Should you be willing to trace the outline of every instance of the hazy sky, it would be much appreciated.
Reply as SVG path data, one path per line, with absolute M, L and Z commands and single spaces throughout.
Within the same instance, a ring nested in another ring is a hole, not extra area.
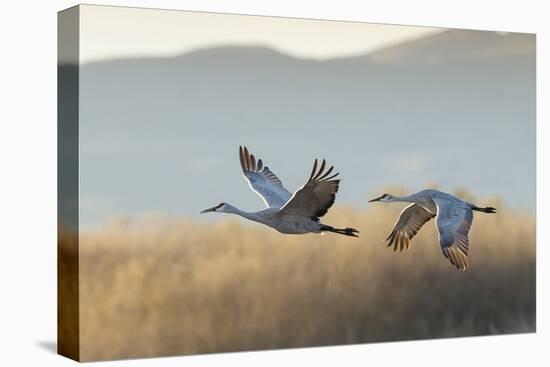
M 441 30 L 437 28 L 416 27 L 347 22 L 295 19 L 289 18 L 218 14 L 169 10 L 160 10 L 120 7 L 83 5 L 81 9 L 80 29 L 81 41 L 80 62 L 86 62 L 124 57 L 149 56 L 171 56 L 196 49 L 227 45 L 265 45 L 296 57 L 318 59 L 324 59 L 357 55 L 393 44 L 420 37 Z
M 508 206 L 533 211 L 535 207 L 535 36 L 455 29 L 423 40 L 438 29 L 339 22 L 98 6 L 82 6 L 80 24 L 82 65 L 79 75 L 80 228 L 91 228 L 114 216 L 153 213 L 204 218 L 199 211 L 225 200 L 247 211 L 261 210 L 263 204 L 243 180 L 236 153 L 238 145 L 245 144 L 268 164 L 292 192 L 306 180 L 314 157 L 328 158 L 344 179 L 336 204 L 367 207 L 367 200 L 385 189 L 399 187 L 412 192 L 435 182 L 444 192 L 465 189 L 481 199 L 501 197 Z M 389 54 L 392 62 L 373 62 L 371 51 L 398 43 Z M 265 46 L 302 59 L 292 58 L 255 47 L 226 47 L 190 55 L 184 53 L 216 46 Z M 101 64 L 88 62 L 103 59 Z

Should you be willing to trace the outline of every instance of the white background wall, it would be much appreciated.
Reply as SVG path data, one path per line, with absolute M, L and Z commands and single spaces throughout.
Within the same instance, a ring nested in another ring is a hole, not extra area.
M 0 73 L 0 122 L 2 129 L 0 135 L 0 231 L 2 251 L 0 255 L 0 366 L 62 366 L 74 363 L 54 354 L 56 330 L 56 12 L 73 5 L 76 1 L 52 0 L 46 1 L 5 1 L 0 11 L 1 42 Z M 456 366 L 465 364 L 510 366 L 547 364 L 550 329 L 548 313 L 549 268 L 548 263 L 548 190 L 548 169 L 543 170 L 543 164 L 548 165 L 549 125 L 543 126 L 543 121 L 548 121 L 548 68 L 550 61 L 548 50 L 549 28 L 543 1 L 492 1 L 450 0 L 382 1 L 376 2 L 339 0 L 330 2 L 281 0 L 247 1 L 242 0 L 150 1 L 113 1 L 94 1 L 98 4 L 124 5 L 251 14 L 374 22 L 538 33 L 538 145 L 538 249 L 537 284 L 538 334 L 532 335 L 486 337 L 301 349 L 268 352 L 238 353 L 100 363 L 101 366 L 215 366 L 219 365 L 246 366 L 297 364 L 377 366 L 397 365 Z

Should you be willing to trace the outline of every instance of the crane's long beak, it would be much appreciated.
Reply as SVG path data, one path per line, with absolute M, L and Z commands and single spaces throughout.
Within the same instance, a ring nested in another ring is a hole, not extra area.
M 370 200 L 367 202 L 373 202 L 380 201 L 382 197 L 383 198 L 385 195 L 386 194 L 382 195 L 376 198 Z
M 203 210 L 200 212 L 201 214 L 209 212 L 215 212 L 218 207 L 219 206 L 217 206 Z

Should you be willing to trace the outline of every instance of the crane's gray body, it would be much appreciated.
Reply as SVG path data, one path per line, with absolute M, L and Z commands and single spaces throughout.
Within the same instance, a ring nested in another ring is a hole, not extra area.
M 281 213 L 281 208 L 277 207 L 272 207 L 256 212 L 244 212 L 228 204 L 226 204 L 226 213 L 231 213 L 239 215 L 245 218 L 268 226 L 276 230 L 281 233 L 288 234 L 295 234 L 318 233 L 322 232 L 323 225 L 317 221 L 307 217 L 296 215 Z
M 468 255 L 469 245 L 468 233 L 473 219 L 473 210 L 489 213 L 495 213 L 495 208 L 480 208 L 470 203 L 459 199 L 452 195 L 437 190 L 427 189 L 410 195 L 400 197 L 386 194 L 370 201 L 395 202 L 404 202 L 413 203 L 402 211 L 389 238 L 390 242 L 389 246 L 394 245 L 394 250 L 409 248 L 410 241 L 425 223 L 436 216 L 436 226 L 438 230 L 440 247 L 445 257 L 460 270 L 465 270 L 469 265 Z
M 403 201 L 415 203 L 421 206 L 432 214 L 437 215 L 438 211 L 438 207 L 437 202 L 441 205 L 447 207 L 455 207 L 465 209 L 471 209 L 472 205 L 450 194 L 436 190 L 430 189 L 426 189 L 405 197 L 409 200 L 403 200 Z
M 257 160 L 253 155 L 249 153 L 246 147 L 239 147 L 239 155 L 243 174 L 251 189 L 261 197 L 268 208 L 257 212 L 245 212 L 227 203 L 222 203 L 215 207 L 202 211 L 206 212 L 219 212 L 235 214 L 245 218 L 268 226 L 284 234 L 295 234 L 318 233 L 326 231 L 357 237 L 358 231 L 352 228 L 339 229 L 320 223 L 319 218 L 324 215 L 334 202 L 336 193 L 338 189 L 339 180 L 333 178 L 339 174 L 330 175 L 334 167 L 325 170 L 325 160 L 323 160 L 318 170 L 317 167 L 319 161 L 315 160 L 312 172 L 307 182 L 292 195 L 285 187 L 280 180 L 268 167 L 263 165 L 262 159 Z

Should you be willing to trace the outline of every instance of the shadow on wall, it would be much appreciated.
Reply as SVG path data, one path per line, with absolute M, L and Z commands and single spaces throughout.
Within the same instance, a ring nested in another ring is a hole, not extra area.
M 54 341 L 37 341 L 36 344 L 38 346 L 49 352 L 56 354 L 57 354 L 57 343 Z

